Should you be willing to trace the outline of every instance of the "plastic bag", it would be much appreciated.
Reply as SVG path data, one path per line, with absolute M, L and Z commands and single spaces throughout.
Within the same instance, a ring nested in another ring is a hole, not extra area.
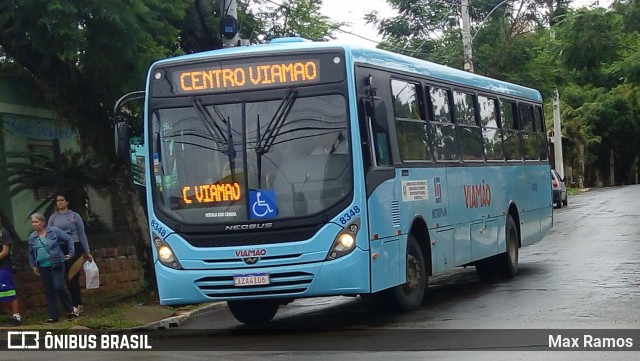
M 100 283 L 99 278 L 99 270 L 95 260 L 91 261 L 86 261 L 83 265 L 83 269 L 85 274 L 86 280 L 86 284 L 85 282 L 86 289 L 95 289 L 99 288 Z

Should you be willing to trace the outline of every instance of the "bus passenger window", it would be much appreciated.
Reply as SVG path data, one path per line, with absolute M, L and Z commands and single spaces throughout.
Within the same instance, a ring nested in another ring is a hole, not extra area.
M 542 107 L 538 106 L 535 106 L 534 111 L 534 124 L 536 133 L 536 137 L 538 140 L 538 146 L 540 158 L 542 160 L 548 160 L 548 149 L 545 123 L 543 114 Z
M 436 161 L 455 161 L 460 160 L 457 147 L 455 131 L 455 125 L 452 121 L 449 97 L 449 91 L 445 89 L 436 87 L 430 87 L 429 91 L 432 115 L 434 120 L 430 123 L 431 131 L 433 135 L 434 149 L 434 157 Z
M 451 113 L 448 94 L 448 90 L 440 88 L 432 87 L 430 89 L 430 95 L 433 113 L 433 117 L 435 122 L 446 123 L 451 123 Z
M 454 91 L 453 95 L 457 133 L 456 133 L 460 148 L 462 159 L 466 161 L 484 161 L 484 156 L 482 131 L 477 125 L 475 117 L 476 112 L 475 101 L 475 96 L 472 94 Z
M 419 106 L 420 100 L 419 89 L 419 85 L 397 80 L 392 80 L 391 83 L 394 102 L 394 107 L 397 135 L 401 158 L 405 161 L 422 161 L 431 159 L 427 129 L 427 124 L 424 118 L 421 107 Z
M 365 116 L 369 134 L 371 138 L 371 145 L 375 159 L 375 166 L 387 167 L 391 166 L 391 160 L 388 133 L 388 126 L 386 122 L 386 110 L 383 102 L 378 99 L 374 100 L 375 104 L 369 100 L 365 100 Z
M 503 143 L 506 159 L 510 161 L 523 159 L 522 152 L 520 135 L 517 126 L 517 115 L 515 103 L 507 100 L 501 99 L 500 102 L 500 116 L 503 133 L 504 142 Z
M 534 122 L 533 107 L 532 105 L 520 103 L 518 106 L 520 115 L 521 125 L 521 132 L 524 148 L 524 154 L 525 160 L 539 160 L 539 142 L 534 129 Z
M 390 154 L 388 144 L 388 137 L 386 133 L 376 133 L 375 136 L 376 138 L 374 142 L 375 146 L 377 165 L 386 167 L 391 166 Z
M 493 161 L 504 160 L 504 154 L 502 140 L 502 131 L 499 126 L 498 119 L 497 103 L 496 99 L 489 98 L 484 96 L 478 96 L 479 113 L 482 130 L 485 156 L 488 161 Z

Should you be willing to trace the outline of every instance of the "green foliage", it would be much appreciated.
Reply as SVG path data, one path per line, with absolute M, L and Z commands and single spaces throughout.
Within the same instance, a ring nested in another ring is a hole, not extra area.
M 3 73 L 18 77 L 24 81 L 33 83 L 46 98 L 49 108 L 77 131 L 80 149 L 84 153 L 94 151 L 95 161 L 103 165 L 104 180 L 118 189 L 129 227 L 135 234 L 131 238 L 142 241 L 148 237 L 146 220 L 133 214 L 141 208 L 138 198 L 130 195 L 135 194 L 127 160 L 116 158 L 113 149 L 112 107 L 117 99 L 127 92 L 144 88 L 144 81 L 149 65 L 155 60 L 182 53 L 179 40 L 180 30 L 190 0 L 14 0 L 0 2 L 0 50 Z M 85 203 L 73 203 L 74 210 Z M 29 183 L 29 179 L 22 179 L 25 185 Z
M 56 186 L 56 166 L 52 152 L 38 150 L 25 152 L 10 152 L 6 154 L 9 160 L 6 164 L 6 168 L 0 171 L 0 177 L 7 179 L 10 190 L 9 195 L 14 196 L 24 191 L 31 191 L 44 193 L 44 199 L 30 213 L 45 209 L 45 213 L 50 213 L 54 205 L 53 200 L 57 191 Z M 98 191 L 103 191 L 109 184 L 106 169 L 91 153 L 63 152 L 60 166 L 64 180 L 64 190 L 68 197 L 72 208 L 81 215 L 83 219 L 89 221 L 91 218 L 86 206 L 88 201 L 87 185 Z M 27 220 L 29 215 L 24 215 Z
M 556 2 L 530 1 L 499 2 L 485 0 L 472 2 L 470 14 L 471 18 L 471 33 L 473 37 L 473 55 L 476 73 L 540 89 L 545 96 L 549 96 L 553 89 L 556 78 L 554 59 L 548 55 L 547 44 L 540 41 L 545 34 L 543 26 L 566 7 L 566 0 Z M 387 0 L 388 4 L 397 11 L 400 15 L 386 19 L 382 18 L 375 11 L 364 16 L 368 22 L 377 26 L 380 33 L 386 38 L 379 47 L 458 68 L 463 68 L 463 55 L 459 5 L 459 1 L 417 2 L 402 0 Z M 542 13 L 541 8 L 548 12 Z
M 569 82 L 561 91 L 565 106 L 562 113 L 563 134 L 576 149 L 568 149 L 569 160 L 577 156 L 581 145 L 587 152 L 583 157 L 585 162 L 598 170 L 606 180 L 612 177 L 615 184 L 632 182 L 638 169 L 640 125 L 640 102 L 637 95 L 640 75 L 640 38 L 636 29 L 629 24 L 628 16 L 636 6 L 632 3 L 626 4 L 619 2 L 610 11 L 598 8 L 590 9 L 583 8 L 568 14 L 565 19 L 554 26 L 555 38 L 551 50 L 556 53 Z M 614 173 L 609 173 L 613 167 Z
M 221 0 L 207 1 L 209 0 L 196 0 L 191 1 L 181 26 L 180 37 L 179 36 L 181 50 L 187 53 L 192 53 L 209 50 L 218 49 L 223 46 L 221 31 Z M 260 24 L 253 14 L 247 7 L 248 2 L 237 1 L 237 13 L 240 38 L 245 39 L 252 39 L 255 34 L 262 32 Z
M 562 63 L 567 67 L 580 72 L 584 83 L 597 80 L 597 75 L 603 64 L 608 63 L 617 58 L 621 37 L 621 18 L 612 12 L 607 12 L 603 9 L 588 10 L 583 8 L 569 15 L 556 29 L 556 36 L 559 41 L 560 47 L 559 52 Z
M 127 91 L 143 88 L 145 74 L 150 63 L 157 59 L 181 52 L 177 45 L 180 25 L 188 4 L 189 0 L 138 0 L 130 1 L 118 0 L 108 1 L 86 0 L 17 0 L 0 2 L 0 46 L 6 56 L 5 65 L 7 70 L 26 80 L 33 80 L 46 97 L 51 109 L 77 129 L 82 147 L 95 149 L 99 158 L 104 161 L 117 162 L 112 155 L 113 145 L 110 115 L 112 106 L 117 98 Z
M 599 168 L 599 173 L 605 176 L 609 173 L 612 151 L 617 182 L 629 182 L 638 168 L 640 117 L 640 63 L 640 27 L 637 20 L 640 13 L 640 1 L 635 0 L 615 2 L 609 10 L 597 7 L 572 10 L 568 0 L 527 0 L 505 1 L 479 0 L 470 3 L 471 30 L 475 71 L 480 74 L 539 89 L 545 99 L 551 99 L 555 89 L 560 89 L 561 99 L 563 141 L 567 163 L 576 166 L 580 164 Z M 373 12 L 364 16 L 368 22 L 377 26 L 384 39 L 379 47 L 463 69 L 463 55 L 459 5 L 457 1 L 418 2 L 406 0 L 387 0 L 388 4 L 398 12 L 398 16 L 385 19 Z M 548 129 L 552 128 L 550 106 L 547 106 Z M 510 148 L 507 140 L 504 147 Z
M 345 23 L 332 21 L 329 17 L 321 14 L 320 9 L 322 5 L 322 0 L 285 0 L 279 1 L 277 6 L 273 1 L 265 0 L 256 0 L 258 10 L 254 10 L 253 16 L 256 18 L 260 25 L 260 29 L 257 29 L 256 34 L 260 36 L 258 41 L 268 41 L 275 38 L 291 36 L 296 36 L 305 38 L 311 40 L 326 40 L 335 39 L 334 32 Z

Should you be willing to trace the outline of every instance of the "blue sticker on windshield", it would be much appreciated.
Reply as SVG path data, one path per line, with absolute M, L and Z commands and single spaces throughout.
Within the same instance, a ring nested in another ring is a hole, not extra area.
M 272 218 L 276 217 L 278 213 L 277 208 L 276 195 L 274 190 L 250 190 L 249 194 L 250 210 L 250 219 L 265 219 Z

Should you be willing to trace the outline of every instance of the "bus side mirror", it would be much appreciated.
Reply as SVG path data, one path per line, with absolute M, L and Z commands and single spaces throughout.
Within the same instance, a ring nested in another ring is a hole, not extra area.
M 115 124 L 115 150 L 116 156 L 122 158 L 130 156 L 130 145 L 128 131 L 128 126 L 124 121 L 120 121 Z

